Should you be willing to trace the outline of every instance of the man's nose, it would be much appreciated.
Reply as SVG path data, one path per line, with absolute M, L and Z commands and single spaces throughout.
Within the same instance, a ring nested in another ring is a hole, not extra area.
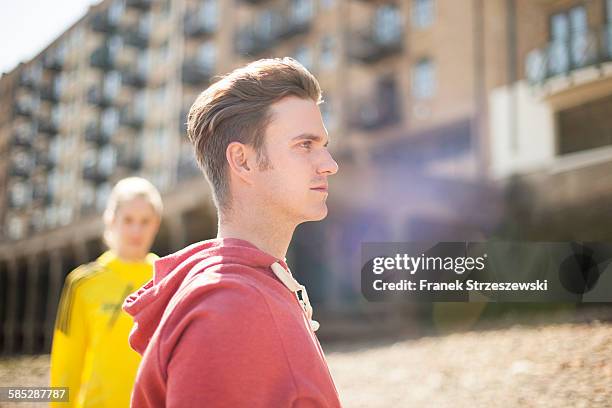
M 333 158 L 329 152 L 330 151 L 324 151 L 324 157 L 320 166 L 319 167 L 319 173 L 322 174 L 332 175 L 337 173 L 339 168 L 338 164 Z

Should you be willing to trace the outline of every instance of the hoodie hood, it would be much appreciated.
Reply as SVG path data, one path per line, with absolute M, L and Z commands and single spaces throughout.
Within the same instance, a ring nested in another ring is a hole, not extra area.
M 156 260 L 154 266 L 154 277 L 137 291 L 128 296 L 123 303 L 123 310 L 134 318 L 134 325 L 129 337 L 130 344 L 133 349 L 142 355 L 156 330 L 169 303 L 187 276 L 192 277 L 205 271 L 208 267 L 228 262 L 248 266 L 259 269 L 273 278 L 278 280 L 270 268 L 273 263 L 278 262 L 287 270 L 286 263 L 259 249 L 247 241 L 235 238 L 217 238 L 193 244 L 177 252 Z

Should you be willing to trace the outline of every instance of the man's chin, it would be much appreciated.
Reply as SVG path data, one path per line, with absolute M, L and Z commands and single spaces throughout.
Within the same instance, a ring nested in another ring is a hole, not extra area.
M 326 217 L 328 213 L 327 205 L 325 204 L 324 203 L 322 207 L 318 209 L 319 210 L 308 215 L 311 215 L 304 221 L 320 221 L 326 218 Z

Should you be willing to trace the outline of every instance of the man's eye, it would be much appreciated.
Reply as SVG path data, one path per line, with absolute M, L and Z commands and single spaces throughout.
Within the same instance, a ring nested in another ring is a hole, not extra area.
M 312 142 L 310 141 L 305 141 L 301 143 L 300 142 L 300 146 L 306 148 L 306 149 L 310 149 L 312 146 Z

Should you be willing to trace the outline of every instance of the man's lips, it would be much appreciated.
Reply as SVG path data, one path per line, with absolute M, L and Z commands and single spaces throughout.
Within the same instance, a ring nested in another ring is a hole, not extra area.
M 328 193 L 328 186 L 326 185 L 322 185 L 320 186 L 319 186 L 311 188 L 311 190 Z

